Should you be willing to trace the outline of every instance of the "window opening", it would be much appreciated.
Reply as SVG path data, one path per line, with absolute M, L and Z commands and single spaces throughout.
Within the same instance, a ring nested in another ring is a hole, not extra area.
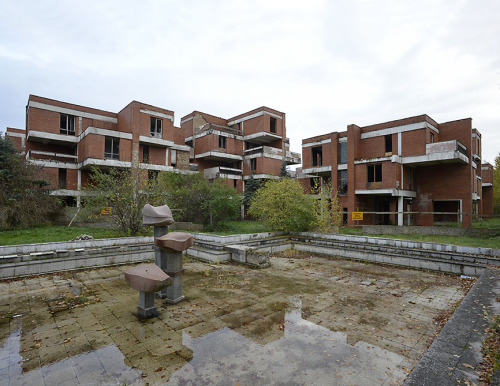
M 257 168 L 257 160 L 256 158 L 252 158 L 251 160 L 250 158 L 250 169 L 251 171 L 255 171 Z
M 107 137 L 105 137 L 105 155 L 104 153 L 105 158 L 118 159 L 119 159 L 119 138 Z
M 149 151 L 149 146 L 147 145 L 143 145 L 143 163 L 149 163 L 150 156 Z
M 378 182 L 382 182 L 382 165 L 380 164 L 376 164 L 372 165 L 367 165 L 367 171 L 368 183 Z
M 312 163 L 313 167 L 318 166 L 322 166 L 322 147 L 320 146 L 318 147 L 313 147 L 312 150 Z
M 67 178 L 67 169 L 61 168 L 59 168 L 58 173 L 58 188 L 61 189 L 66 189 L 67 183 L 66 184 Z
M 272 133 L 276 133 L 277 121 L 277 119 L 273 117 L 270 117 L 270 132 Z
M 162 135 L 162 119 L 153 117 L 150 117 L 150 135 L 153 137 L 161 137 Z
M 348 179 L 347 170 L 340 170 L 338 173 L 338 188 L 339 194 L 344 195 L 348 194 L 347 193 L 347 187 Z
M 430 133 L 430 143 L 434 143 L 434 134 L 432 133 Z
M 392 153 L 392 135 L 385 135 L 385 153 Z
M 341 164 L 346 164 L 347 162 L 347 142 L 345 141 L 341 142 L 339 142 L 338 147 L 338 163 Z
M 75 135 L 75 116 L 70 115 L 66 114 L 60 114 L 60 134 L 71 135 Z
M 226 137 L 222 136 L 219 136 L 219 148 L 223 148 L 225 149 L 227 145 L 226 142 Z

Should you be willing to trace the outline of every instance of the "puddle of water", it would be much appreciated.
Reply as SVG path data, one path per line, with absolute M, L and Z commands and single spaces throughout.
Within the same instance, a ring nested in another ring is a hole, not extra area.
M 71 384 L 80 384 L 97 385 L 110 384 L 143 385 L 141 372 L 124 365 L 124 356 L 116 346 L 111 345 L 65 359 L 28 371 L 23 370 L 23 358 L 20 353 L 20 341 L 22 333 L 22 324 L 20 319 L 15 322 L 15 331 L 10 334 L 0 349 L 0 383 L 14 385 L 53 385 L 62 383 Z
M 411 366 L 403 357 L 364 342 L 358 342 L 353 346 L 347 343 L 347 334 L 332 331 L 303 319 L 301 315 L 301 302 L 299 297 L 292 297 L 290 301 L 291 305 L 285 315 L 284 336 L 268 344 L 260 344 L 226 327 L 194 339 L 187 333 L 183 332 L 183 344 L 193 351 L 193 359 L 181 369 L 174 373 L 170 379 L 169 384 L 221 384 L 234 385 L 236 381 L 242 384 L 361 384 L 365 385 L 400 384 L 406 376 L 401 366 Z
M 318 384 L 400 384 L 406 376 L 403 366 L 412 367 L 402 356 L 361 341 L 353 345 L 349 344 L 347 334 L 330 330 L 302 318 L 302 304 L 299 296 L 290 297 L 289 307 L 285 313 L 283 331 L 279 338 L 265 345 L 252 340 L 252 335 L 244 336 L 229 328 L 225 327 L 196 338 L 183 331 L 181 344 L 192 351 L 192 359 L 170 377 L 169 384 L 201 385 L 206 384 Z M 143 384 L 142 373 L 145 369 L 135 369 L 125 365 L 125 357 L 130 355 L 126 346 L 109 345 L 24 372 L 20 341 L 22 333 L 22 317 L 11 320 L 13 331 L 0 348 L 0 381 L 9 384 L 50 385 L 64 382 L 70 384 Z M 145 336 L 144 327 L 138 323 L 138 334 L 143 340 Z

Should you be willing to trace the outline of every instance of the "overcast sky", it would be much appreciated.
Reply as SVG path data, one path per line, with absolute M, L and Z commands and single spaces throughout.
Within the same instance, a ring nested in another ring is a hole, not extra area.
M 175 123 L 179 126 L 181 117 L 196 110 L 227 118 L 264 105 L 286 113 L 288 134 L 293 151 L 300 152 L 303 138 L 335 131 L 344 131 L 351 122 L 363 126 L 426 113 L 438 122 L 471 117 L 483 140 L 483 161 L 493 163 L 500 150 L 500 0 L 437 0 L 321 1 L 266 0 L 248 1 L 227 0 L 131 1 L 49 1 L 1 0 L 0 8 L 0 130 L 10 127 L 25 127 L 25 108 L 28 96 L 32 94 L 115 112 L 119 111 L 133 99 L 175 111 Z

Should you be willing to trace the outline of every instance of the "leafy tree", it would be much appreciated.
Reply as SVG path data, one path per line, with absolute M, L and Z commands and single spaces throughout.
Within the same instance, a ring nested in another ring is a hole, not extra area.
M 249 178 L 245 183 L 245 190 L 243 194 L 243 204 L 248 207 L 250 204 L 256 193 L 256 191 L 262 187 L 262 183 L 261 180 L 255 179 L 253 174 L 254 173 L 250 174 Z
M 500 153 L 495 159 L 495 163 L 493 171 L 493 200 L 495 211 L 495 212 L 500 211 Z
M 167 172 L 160 175 L 160 183 L 167 196 L 168 204 L 171 209 L 175 209 L 174 218 L 177 221 L 204 222 L 204 212 L 203 205 L 208 195 L 209 188 L 209 184 L 205 177 L 200 173 L 188 174 L 183 174 L 176 172 Z
M 314 206 L 312 196 L 305 194 L 302 185 L 298 180 L 287 178 L 283 178 L 276 180 L 268 180 L 263 187 L 258 190 L 250 205 L 249 213 L 253 216 L 269 225 L 271 229 L 278 231 L 304 231 L 310 229 L 314 219 Z
M 91 181 L 84 189 L 85 194 L 82 198 L 83 208 L 79 216 L 86 218 L 100 218 L 102 209 L 106 207 L 111 207 L 110 219 L 126 234 L 135 235 L 142 229 L 142 210 L 145 204 L 148 203 L 157 206 L 166 204 L 166 196 L 161 190 L 156 179 L 148 181 L 146 170 L 135 168 L 123 170 L 114 168 L 110 169 L 100 169 L 93 166 L 90 177 Z
M 226 221 L 235 219 L 240 212 L 241 204 L 241 196 L 237 194 L 237 190 L 226 185 L 224 180 L 220 179 L 216 179 L 209 184 L 208 196 L 202 205 L 205 215 L 205 219 L 209 221 L 210 228 L 223 225 Z
M 316 196 L 314 200 L 314 209 L 315 219 L 313 223 L 313 228 L 320 232 L 326 233 L 331 232 L 339 228 L 341 224 L 342 218 L 341 208 L 337 193 L 332 187 L 331 183 L 327 183 L 321 187 L 316 183 L 311 192 Z
M 241 197 L 234 188 L 227 185 L 224 179 L 216 179 L 210 182 L 200 173 L 188 174 L 183 174 L 175 172 L 167 172 L 160 176 L 162 188 L 166 192 L 168 205 L 173 209 L 175 209 L 174 218 L 178 221 L 200 222 L 208 225 L 212 228 L 221 226 L 225 222 L 237 218 L 240 210 L 241 202 Z
M 23 157 L 19 153 L 10 140 L 0 135 L 0 229 L 21 228 L 28 227 L 47 222 L 59 207 L 59 200 L 55 197 L 50 195 L 50 190 L 46 188 L 50 185 L 45 178 L 42 168 L 32 164 Z

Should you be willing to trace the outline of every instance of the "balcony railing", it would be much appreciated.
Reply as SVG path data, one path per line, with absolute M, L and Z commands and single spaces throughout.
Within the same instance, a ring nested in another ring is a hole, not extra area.
M 469 159 L 467 155 L 467 147 L 457 140 L 451 140 L 449 141 L 438 142 L 426 144 L 426 153 L 427 154 L 403 157 L 401 160 L 403 164 L 412 165 L 446 163 L 462 163 L 467 164 L 469 163 Z

